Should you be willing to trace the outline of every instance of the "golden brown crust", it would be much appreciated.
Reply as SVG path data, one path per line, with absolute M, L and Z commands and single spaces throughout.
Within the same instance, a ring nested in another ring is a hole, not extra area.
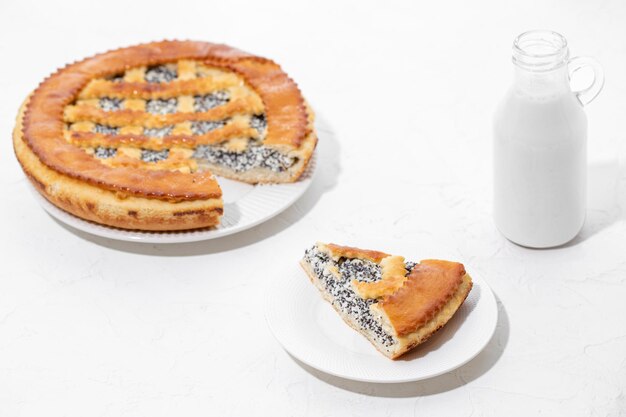
M 468 273 L 462 279 L 462 281 L 455 293 L 431 319 L 422 326 L 418 328 L 414 331 L 406 335 L 398 337 L 398 343 L 395 349 L 389 357 L 393 359 L 396 359 L 420 344 L 424 343 L 434 334 L 443 327 L 453 316 L 466 299 L 473 286 L 472 279 Z
M 223 105 L 201 113 L 178 113 L 161 115 L 157 115 L 141 111 L 126 109 L 113 112 L 108 112 L 89 105 L 84 105 L 68 106 L 65 111 L 65 117 L 67 122 L 93 121 L 97 123 L 106 124 L 110 126 L 118 126 L 139 125 L 151 128 L 157 128 L 180 123 L 191 120 L 206 121 L 219 121 L 238 114 L 248 112 L 262 112 L 262 106 L 253 99 L 248 97 L 233 100 Z
M 78 146 L 85 147 L 98 147 L 98 146 L 118 148 L 124 146 L 140 147 L 155 150 L 168 149 L 174 147 L 181 147 L 192 149 L 200 145 L 219 144 L 231 139 L 240 137 L 249 138 L 255 138 L 258 134 L 257 130 L 247 126 L 241 126 L 235 123 L 231 122 L 223 127 L 213 130 L 201 135 L 168 135 L 162 138 L 151 137 L 140 134 L 129 134 L 107 135 L 99 133 L 78 131 L 67 131 L 67 139 L 72 143 Z
M 134 92 L 132 85 L 148 66 L 183 60 L 198 60 L 236 72 L 259 93 L 265 107 L 268 126 L 265 144 L 296 151 L 307 135 L 307 114 L 303 99 L 295 83 L 284 74 L 278 65 L 264 58 L 256 57 L 224 45 L 187 41 L 162 41 L 111 51 L 67 66 L 44 81 L 31 96 L 24 119 L 23 139 L 33 153 L 46 167 L 70 178 L 122 195 L 176 202 L 221 198 L 221 190 L 210 173 L 157 170 L 146 170 L 134 164 L 118 165 L 101 163 L 83 150 L 66 141 L 64 137 L 64 110 L 82 90 L 82 98 L 88 99 L 100 93 L 125 94 Z M 181 74 L 182 79 L 167 86 L 143 84 L 135 96 L 140 99 L 190 93 L 191 80 L 187 80 L 195 64 L 186 63 Z M 136 74 L 131 71 L 127 73 L 123 84 L 116 86 L 111 82 L 98 82 L 89 85 L 92 80 L 123 72 L 137 66 Z M 124 110 L 114 117 L 126 118 L 125 123 L 137 116 L 141 105 L 133 105 L 131 109 Z M 172 121 L 165 117 L 152 118 L 146 116 L 148 125 L 161 126 Z M 74 110 L 69 107 L 70 116 L 80 118 L 83 111 L 92 111 L 84 108 Z M 232 108 L 223 106 L 235 115 L 242 104 L 233 99 Z M 218 117 L 223 110 L 215 110 L 209 117 Z M 218 88 L 208 80 L 206 90 Z M 182 112 L 179 117 L 185 118 L 188 113 Z
M 378 307 L 384 311 L 389 321 L 399 336 L 403 336 L 413 332 L 432 319 L 453 296 L 461 284 L 466 273 L 463 265 L 459 263 L 440 260 L 424 260 L 415 266 L 405 282 L 395 293 L 388 295 L 378 302 Z
M 223 204 L 221 198 L 170 203 L 165 201 L 132 196 L 120 196 L 115 192 L 103 189 L 61 174 L 49 168 L 41 162 L 23 140 L 21 131 L 23 111 L 26 105 L 23 105 L 18 116 L 16 126 L 13 132 L 14 151 L 26 175 L 37 191 L 53 204 L 68 212 L 84 219 L 119 228 L 161 231 L 166 230 L 183 230 L 218 226 L 223 210 Z
M 337 259 L 341 257 L 351 258 L 355 258 L 367 260 L 378 263 L 390 255 L 383 252 L 362 249 L 353 247 L 337 245 L 332 243 L 326 244 L 322 244 L 318 243 L 318 247 L 324 247 L 329 251 L 333 258 Z

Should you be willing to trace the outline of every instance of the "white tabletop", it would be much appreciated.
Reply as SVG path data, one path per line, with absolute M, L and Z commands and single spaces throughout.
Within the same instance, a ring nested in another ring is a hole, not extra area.
M 265 414 L 302 416 L 431 415 L 476 416 L 626 416 L 626 146 L 624 122 L 626 103 L 626 2 L 615 0 L 605 2 L 539 1 L 517 2 L 378 2 L 314 2 L 300 6 L 288 1 L 176 1 L 144 4 L 138 1 L 75 2 L 64 4 L 7 0 L 0 3 L 1 100 L 0 185 L 2 189 L 0 259 L 0 416 L 240 416 Z M 210 242 L 167 246 L 120 243 L 73 231 L 56 222 L 35 203 L 11 149 L 10 134 L 19 102 L 52 70 L 74 60 L 115 47 L 164 38 L 194 39 L 224 42 L 278 61 L 297 82 L 317 112 L 320 141 L 319 174 L 304 197 L 280 216 L 247 232 Z M 479 356 L 454 372 L 418 383 L 379 385 L 345 381 L 312 370 L 290 358 L 271 335 L 263 318 L 263 293 L 268 279 L 299 259 L 306 247 L 319 239 L 356 244 L 365 237 L 430 242 L 451 248 L 485 278 L 498 297 L 500 316 L 495 336 Z M 587 221 L 581 235 L 563 248 L 531 251 L 507 242 L 497 231 L 491 217 L 491 116 L 511 77 L 510 46 L 517 33 L 534 28 L 553 28 L 568 37 L 573 55 L 593 55 L 605 65 L 606 89 L 588 108 L 590 194 Z

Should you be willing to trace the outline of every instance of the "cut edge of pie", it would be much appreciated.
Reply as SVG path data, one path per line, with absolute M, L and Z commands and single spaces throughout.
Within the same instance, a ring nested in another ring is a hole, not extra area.
M 297 181 L 306 169 L 317 143 L 313 114 L 296 85 L 273 61 L 248 54 L 228 46 L 194 41 L 161 41 L 109 51 L 66 66 L 43 81 L 20 107 L 13 135 L 14 149 L 18 160 L 34 188 L 53 204 L 83 219 L 119 228 L 152 231 L 170 231 L 212 227 L 218 225 L 224 209 L 221 189 L 213 174 L 248 183 L 277 183 Z
M 472 287 L 472 280 L 461 263 L 441 260 L 423 260 L 419 263 L 405 262 L 403 257 L 389 255 L 381 252 L 331 244 L 318 243 L 306 251 L 300 263 L 310 280 L 348 325 L 364 336 L 384 355 L 392 359 L 396 359 L 425 341 L 451 319 L 467 297 Z
M 184 201 L 173 203 L 157 199 L 151 199 L 127 195 L 95 186 L 59 173 L 42 163 L 23 140 L 21 130 L 26 101 L 21 108 L 13 134 L 14 151 L 29 181 L 39 193 L 56 206 L 83 219 L 119 228 L 152 231 L 171 231 L 213 226 L 219 224 L 223 211 L 223 202 L 220 193 L 217 197 L 200 200 Z

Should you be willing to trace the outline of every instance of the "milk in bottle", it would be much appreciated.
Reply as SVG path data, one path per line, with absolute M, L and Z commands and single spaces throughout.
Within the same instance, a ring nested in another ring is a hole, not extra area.
M 513 49 L 515 76 L 514 82 L 497 109 L 494 122 L 494 179 L 494 216 L 497 227 L 510 240 L 520 245 L 539 248 L 556 246 L 566 243 L 577 235 L 584 223 L 586 207 L 586 168 L 587 122 L 582 103 L 592 100 L 602 87 L 602 75 L 599 66 L 588 58 L 569 59 L 567 43 L 564 37 L 554 32 L 534 31 L 522 34 L 515 41 Z M 596 77 L 593 85 L 581 92 L 573 92 L 570 87 L 570 74 L 586 65 L 592 65 Z

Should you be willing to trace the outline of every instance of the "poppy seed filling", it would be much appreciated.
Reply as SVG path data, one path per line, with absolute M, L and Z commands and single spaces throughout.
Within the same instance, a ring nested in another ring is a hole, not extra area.
M 191 121 L 191 129 L 194 135 L 202 135 L 207 133 L 211 131 L 222 127 L 226 125 L 227 120 L 220 121 Z
M 394 343 L 394 337 L 384 330 L 378 320 L 371 313 L 370 306 L 378 301 L 371 299 L 363 299 L 355 292 L 351 283 L 355 279 L 362 282 L 376 282 L 382 279 L 381 266 L 366 260 L 341 258 L 337 262 L 314 246 L 305 251 L 304 261 L 309 264 L 327 292 L 331 295 L 334 307 L 351 317 L 361 328 L 375 337 L 380 344 L 386 347 L 391 347 Z M 407 276 L 415 264 L 414 262 L 406 262 Z M 340 276 L 333 275 L 329 270 L 329 266 L 337 268 Z
M 122 109 L 122 104 L 124 100 L 120 98 L 103 97 L 99 99 L 99 105 L 102 110 L 107 111 L 117 111 Z
M 165 160 L 169 157 L 169 149 L 158 151 L 151 150 L 145 149 L 141 149 L 141 159 L 145 162 L 157 162 Z
M 95 124 L 93 128 L 93 132 L 96 133 L 104 134 L 109 135 L 115 135 L 119 134 L 119 127 L 116 127 L 107 125 L 99 124 Z
M 94 150 L 94 155 L 98 158 L 105 159 L 110 158 L 115 156 L 117 152 L 117 148 L 103 147 L 99 146 L 101 147 L 96 147 Z
M 296 163 L 297 159 L 281 153 L 278 151 L 265 146 L 249 146 L 244 152 L 235 152 L 223 147 L 216 146 L 200 145 L 194 151 L 193 157 L 197 159 L 203 160 L 209 163 L 222 165 L 237 172 L 242 172 L 257 168 L 265 168 L 277 172 L 285 171 Z
M 159 128 L 144 128 L 143 130 L 143 134 L 147 136 L 159 138 L 163 138 L 171 134 L 174 127 L 174 126 L 169 125 L 171 126 L 167 126 Z
M 157 65 L 159 66 L 154 66 L 147 69 L 145 75 L 144 79 L 149 83 L 156 83 L 169 82 L 177 78 L 177 71 L 175 66 L 171 65 Z
M 263 136 L 265 133 L 267 126 L 267 121 L 265 115 L 266 114 L 258 114 L 260 115 L 255 115 L 251 116 L 250 122 L 250 126 L 258 131 L 259 135 Z
M 218 91 L 205 95 L 198 95 L 194 96 L 194 112 L 205 112 L 211 109 L 224 104 L 230 100 L 230 97 L 227 91 Z
M 168 99 L 153 99 L 147 100 L 146 105 L 146 111 L 153 114 L 171 114 L 176 113 L 178 104 L 178 98 L 170 98 Z

